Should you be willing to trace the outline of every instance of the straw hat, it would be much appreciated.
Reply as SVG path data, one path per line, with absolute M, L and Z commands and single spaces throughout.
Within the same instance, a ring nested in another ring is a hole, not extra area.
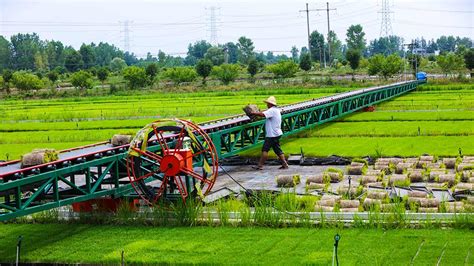
M 271 96 L 266 99 L 268 100 L 264 100 L 264 102 L 270 104 L 274 106 L 277 106 L 276 100 L 274 96 Z

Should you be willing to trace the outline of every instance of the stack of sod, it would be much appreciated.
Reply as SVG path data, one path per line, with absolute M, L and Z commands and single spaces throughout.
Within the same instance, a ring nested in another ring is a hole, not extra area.
M 434 181 L 438 180 L 440 175 L 446 174 L 446 170 L 442 169 L 432 169 L 430 172 L 429 177 L 429 181 Z
M 358 212 L 360 203 L 359 200 L 341 200 L 339 204 L 340 204 L 340 211 L 343 212 Z
M 463 163 L 465 162 L 461 163 L 457 166 L 457 172 L 461 172 L 467 170 L 474 170 L 474 163 L 468 162 L 470 163 Z
M 253 113 L 260 112 L 260 111 L 257 105 L 256 105 L 251 104 L 244 107 L 243 110 L 248 117 L 253 120 L 256 118 L 253 114 Z
M 446 212 L 453 213 L 462 212 L 464 209 L 464 203 L 462 202 L 445 202 L 444 204 L 446 211 Z
M 425 213 L 431 213 L 438 212 L 439 202 L 439 200 L 435 198 L 420 198 L 418 212 Z
M 409 169 L 407 170 L 408 176 L 411 182 L 422 182 L 424 179 L 423 170 L 421 169 Z
M 449 186 L 447 187 L 451 187 L 455 184 L 456 180 L 456 174 L 440 174 L 438 177 L 437 182 L 440 183 L 445 183 Z
M 388 199 L 388 193 L 385 191 L 369 191 L 366 198 L 364 200 L 363 205 L 365 210 L 369 210 L 373 208 L 378 206 L 379 207 L 382 203 L 382 201 L 384 201 Z
M 389 179 L 388 184 L 392 186 L 409 186 L 410 184 L 410 180 L 406 175 L 402 175 L 394 174 L 390 176 L 389 175 Z
M 321 199 L 317 202 L 316 203 L 315 207 L 315 211 L 334 211 L 334 208 L 339 201 L 341 200 L 341 196 L 333 195 L 323 195 Z
M 406 163 L 398 163 L 396 166 L 395 173 L 398 174 L 402 174 L 407 171 L 408 168 L 412 168 L 414 165 L 413 163 L 409 163 L 405 162 Z
M 474 189 L 474 183 L 458 183 L 454 188 L 454 192 L 467 191 L 473 191 Z
M 133 137 L 130 135 L 125 135 L 117 134 L 113 136 L 111 140 L 111 144 L 114 146 L 120 146 L 125 145 L 130 143 Z
M 443 163 L 447 169 L 455 169 L 456 162 L 456 158 L 443 158 Z
M 341 185 L 337 187 L 337 193 L 340 195 L 346 194 L 350 194 L 352 196 L 356 196 L 362 192 L 363 190 L 361 186 L 361 190 L 357 185 L 352 184 L 349 188 L 349 184 L 341 184 Z
M 337 183 L 343 180 L 343 171 L 339 169 L 330 167 L 331 168 L 328 168 L 324 171 L 323 176 L 325 180 L 330 180 L 331 183 Z
M 320 174 L 316 175 L 308 176 L 306 180 L 306 187 L 309 189 L 324 189 L 326 186 L 330 181 L 329 179 L 325 178 L 326 177 L 322 174 Z
M 278 187 L 294 187 L 300 183 L 300 175 L 280 175 L 276 177 L 276 182 Z
M 29 153 L 26 154 L 21 157 L 21 168 L 23 168 L 42 164 L 58 160 L 59 158 L 59 152 L 53 149 L 36 149 Z
M 434 156 L 420 156 L 419 160 L 416 165 L 417 168 L 426 168 L 427 165 L 429 165 L 434 162 Z

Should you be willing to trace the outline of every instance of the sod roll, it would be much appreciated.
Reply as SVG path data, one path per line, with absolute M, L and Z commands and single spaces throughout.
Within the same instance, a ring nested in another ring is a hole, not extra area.
M 456 164 L 456 158 L 443 158 L 443 163 L 446 167 L 448 169 L 454 169 Z
M 454 174 L 440 174 L 438 178 L 438 182 L 441 183 L 447 183 L 449 187 L 453 186 L 456 180 L 456 175 Z
M 447 202 L 445 203 L 446 211 L 450 213 L 455 213 L 464 211 L 464 203 L 462 202 Z
M 360 179 L 361 181 L 359 182 L 363 185 L 367 185 L 369 183 L 373 183 L 377 182 L 377 176 L 371 176 L 365 175 Z
M 339 204 L 340 204 L 340 208 L 358 208 L 360 204 L 359 200 L 341 200 Z
M 293 187 L 296 185 L 295 181 L 293 177 L 293 175 L 280 175 L 276 177 L 276 182 L 278 187 Z
M 342 173 L 336 172 L 325 172 L 324 175 L 329 179 L 331 183 L 337 183 L 341 181 L 342 181 L 343 175 Z
M 317 183 L 309 182 L 311 183 L 307 184 L 307 189 L 324 189 L 326 186 L 326 184 L 322 183 Z
M 366 167 L 362 164 L 360 165 L 354 165 L 354 166 L 352 165 L 348 167 L 347 172 L 350 175 L 362 175 L 363 171 L 363 168 Z
M 402 183 L 407 181 L 408 179 L 406 175 L 401 175 L 396 174 L 389 176 L 389 185 L 395 185 L 397 183 Z
M 408 178 L 409 178 L 411 182 L 422 182 L 424 179 L 423 173 L 421 169 L 411 169 L 409 170 L 408 171 Z
M 424 156 L 420 156 L 419 160 L 422 161 L 433 162 L 434 160 L 434 156 L 431 156 L 428 155 Z
M 436 207 L 420 207 L 418 210 L 419 213 L 436 213 L 438 212 L 438 208 Z
M 431 207 L 438 207 L 439 205 L 439 200 L 436 198 L 420 198 L 419 201 L 420 207 L 426 207 L 430 208 Z
M 382 202 L 380 199 L 378 199 L 366 198 L 365 200 L 364 198 L 363 206 L 365 210 L 369 210 L 369 209 L 374 207 L 376 206 L 380 206 Z
M 319 175 L 314 175 L 308 176 L 306 180 L 306 184 L 315 183 L 321 184 L 325 182 L 324 181 L 323 174 L 317 174 Z
M 408 191 L 408 195 L 409 197 L 420 198 L 426 198 L 428 195 L 428 193 L 424 191 L 414 190 L 410 191 Z
M 113 136 L 111 140 L 111 144 L 114 146 L 120 146 L 125 145 L 130 143 L 133 137 L 130 135 L 125 135 L 117 134 Z
M 369 191 L 367 194 L 367 198 L 374 199 L 384 199 L 388 197 L 388 193 L 384 191 Z
M 413 167 L 414 164 L 410 163 L 400 163 L 398 164 L 397 164 L 395 172 L 397 174 L 402 174 L 409 168 Z
M 47 163 L 58 160 L 59 158 L 59 152 L 53 149 L 36 149 L 31 152 L 26 154 L 21 157 L 21 168 L 25 168 L 27 167 L 34 166 Z
M 340 210 L 339 208 L 340 212 L 358 212 L 359 210 L 359 208 L 340 208 Z
M 260 112 L 260 111 L 257 105 L 251 104 L 248 105 L 243 108 L 243 110 L 248 117 L 252 119 L 255 117 L 252 113 Z

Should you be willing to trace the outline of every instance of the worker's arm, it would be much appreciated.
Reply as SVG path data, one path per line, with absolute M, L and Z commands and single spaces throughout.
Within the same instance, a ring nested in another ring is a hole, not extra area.
M 262 112 L 253 112 L 252 115 L 254 116 L 265 117 L 265 114 Z

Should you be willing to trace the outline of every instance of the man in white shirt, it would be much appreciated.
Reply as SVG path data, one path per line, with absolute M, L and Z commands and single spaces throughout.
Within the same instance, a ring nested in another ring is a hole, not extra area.
M 265 131 L 266 133 L 264 143 L 262 149 L 262 154 L 258 166 L 254 169 L 262 170 L 264 164 L 268 157 L 268 153 L 271 147 L 282 163 L 281 169 L 288 169 L 288 165 L 286 161 L 285 156 L 280 146 L 279 141 L 283 133 L 281 129 L 281 114 L 280 110 L 277 106 L 276 100 L 274 96 L 270 96 L 267 100 L 263 101 L 267 104 L 267 110 L 262 112 L 256 112 L 251 114 L 253 115 L 267 118 L 266 119 L 265 124 Z

